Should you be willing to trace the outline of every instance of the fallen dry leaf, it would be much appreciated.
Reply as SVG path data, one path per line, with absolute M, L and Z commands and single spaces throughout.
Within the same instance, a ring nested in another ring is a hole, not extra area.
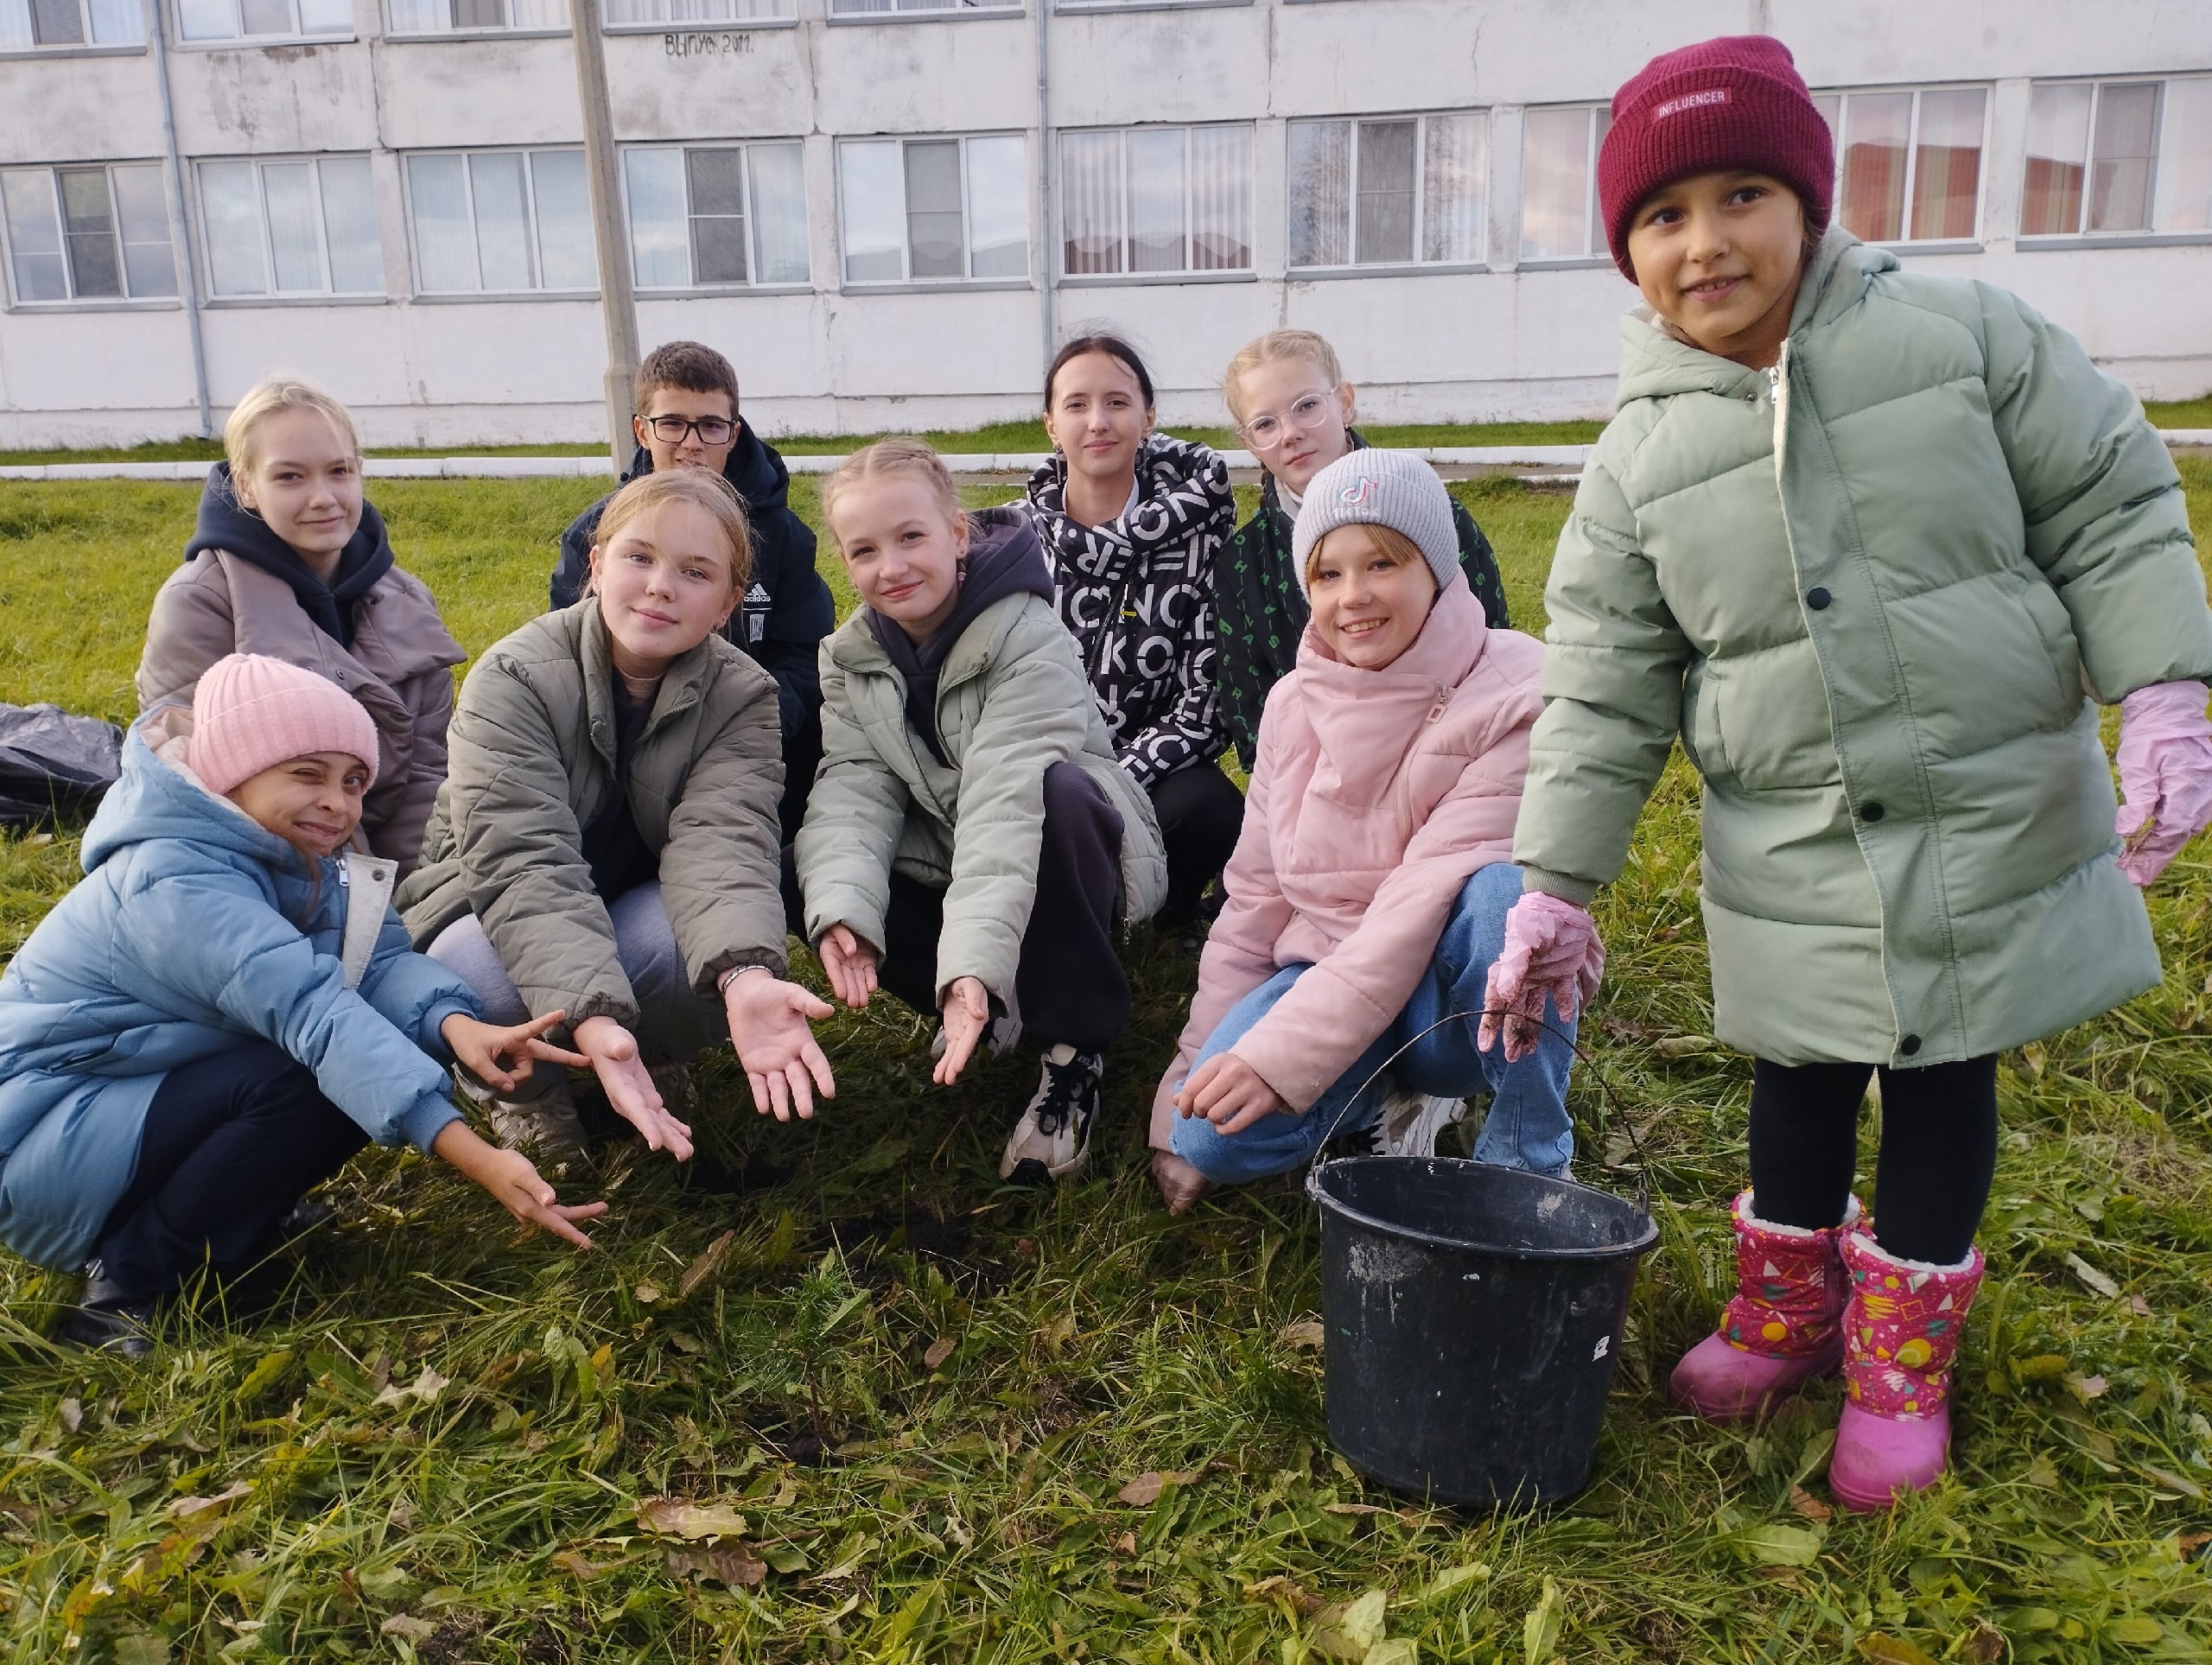
M 685 1268 L 678 1285 L 678 1299 L 687 1299 L 703 1283 L 715 1275 L 728 1255 L 737 1234 L 733 1228 L 721 1233 Z
M 2145 1299 L 2139 1295 L 2130 1295 L 2127 1303 L 2128 1308 L 2133 1315 L 2145 1318 L 2152 1316 L 2152 1309 Z
M 1278 1574 L 1244 1586 L 1243 1592 L 1248 1598 L 1263 1600 L 1278 1598 L 1288 1603 L 1302 1614 L 1311 1615 L 1325 1605 L 1321 1598 L 1305 1589 L 1286 1576 Z
M 1319 1321 L 1306 1320 L 1287 1325 L 1277 1332 L 1277 1340 L 1290 1348 L 1319 1350 L 1324 1347 L 1325 1339 L 1324 1327 Z
M 652 1305 L 664 1299 L 663 1291 L 657 1286 L 650 1282 L 640 1282 L 633 1289 L 633 1298 L 641 1305 Z
M 404 1613 L 397 1613 L 385 1619 L 379 1628 L 380 1635 L 399 1637 L 411 1643 L 422 1643 L 437 1632 L 438 1626 L 431 1621 Z
M 579 1550 L 563 1550 L 551 1556 L 551 1565 L 582 1581 L 589 1581 L 601 1576 L 616 1563 L 595 1563 Z
M 1856 1647 L 1861 1657 L 1875 1665 L 1936 1665 L 1936 1662 L 1916 1644 L 1904 1639 L 1877 1633 L 1860 1637 Z
M 238 1481 L 215 1496 L 190 1496 L 175 1500 L 168 1505 L 167 1512 L 173 1519 L 183 1520 L 208 1511 L 224 1509 L 231 1503 L 251 1493 L 253 1488 L 250 1482 Z
M 2212 1543 L 2212 1532 L 2198 1530 L 2177 1533 L 2174 1541 L 2178 1554 L 2183 1560 L 2190 1560 L 2208 1543 Z
M 1205 1472 L 1202 1467 L 1188 1471 L 1147 1471 L 1126 1484 L 1116 1495 L 1120 1502 L 1135 1506 L 1147 1507 L 1156 1502 L 1168 1484 L 1188 1485 Z
M 1963 1657 L 1977 1665 L 2000 1665 L 2005 1656 L 2007 1645 L 2004 1634 L 1984 1620 L 1979 1620 L 1963 1642 Z
M 425 1365 L 413 1383 L 403 1386 L 396 1383 L 385 1386 L 371 1402 L 377 1406 L 397 1406 L 411 1397 L 426 1405 L 435 1402 L 449 1381 Z
M 1818 1523 L 1826 1523 L 1832 1518 L 1833 1511 L 1831 1507 L 1813 1496 L 1799 1484 L 1791 1488 L 1789 1500 L 1791 1509 L 1803 1517 Z
M 959 1344 L 958 1338 L 947 1336 L 939 1338 L 931 1343 L 924 1354 L 924 1362 L 926 1369 L 933 1372 L 942 1366 L 957 1350 Z
M 658 1535 L 690 1539 L 740 1538 L 748 1530 L 746 1519 L 726 1504 L 702 1504 L 674 1497 L 640 1500 L 635 1511 L 639 1523 Z
M 1364 1516 L 1396 1512 L 1381 1506 L 1366 1503 L 1333 1502 L 1321 1505 L 1325 1513 L 1351 1516 Z
M 1116 1553 L 1126 1556 L 1133 1556 L 1137 1554 L 1138 1547 L 1135 1533 L 1131 1531 L 1123 1533 L 1109 1541 L 1110 1546 Z
M 2063 1256 L 2063 1263 L 2071 1269 L 2082 1283 L 2101 1295 L 2109 1299 L 2117 1298 L 2120 1293 L 2120 1287 L 2110 1276 L 2088 1262 L 2077 1254 L 2069 1253 Z
M 2101 1375 L 2082 1376 L 2077 1373 L 2069 1373 L 2064 1379 L 2065 1384 L 2075 1395 L 2085 1402 L 2101 1396 L 2107 1391 L 2107 1382 Z
M 61 1401 L 57 1408 L 57 1415 L 64 1428 L 72 1434 L 79 1432 L 83 1420 L 82 1403 L 73 1396 Z
M 769 1570 L 767 1563 L 753 1555 L 747 1547 L 741 1544 L 696 1549 L 670 1547 L 666 1553 L 667 1566 L 671 1574 L 710 1579 L 729 1588 L 753 1588 L 764 1581 Z

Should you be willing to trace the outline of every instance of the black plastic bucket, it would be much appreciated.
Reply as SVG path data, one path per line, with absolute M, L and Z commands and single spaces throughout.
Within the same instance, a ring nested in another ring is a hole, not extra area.
M 1554 1503 L 1586 1484 L 1618 1357 L 1637 1261 L 1656 1242 L 1657 1228 L 1645 1206 L 1577 1183 L 1467 1160 L 1386 1156 L 1339 1160 L 1312 1169 L 1306 1188 L 1321 1207 L 1326 1416 L 1332 1444 L 1361 1471 L 1394 1490 L 1433 1502 L 1485 1507 Z

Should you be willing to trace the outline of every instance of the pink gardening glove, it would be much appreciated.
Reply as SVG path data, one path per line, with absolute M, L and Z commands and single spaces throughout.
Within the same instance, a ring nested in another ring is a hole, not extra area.
M 2120 869 L 2138 887 L 2149 886 L 2195 835 L 2212 823 L 2212 724 L 2206 716 L 2208 690 L 2202 682 L 2182 681 L 2145 687 L 2124 697 L 2117 759 L 2125 800 L 2116 817 L 2116 831 L 2124 842 Z
M 1496 1043 L 1503 1026 L 1506 1060 L 1515 1063 L 1535 1050 L 1541 1034 L 1546 996 L 1549 996 L 1562 1020 L 1573 1020 L 1599 987 L 1605 956 L 1592 916 L 1583 908 L 1547 893 L 1525 893 L 1506 916 L 1503 950 L 1490 969 L 1477 1045 L 1484 1051 Z

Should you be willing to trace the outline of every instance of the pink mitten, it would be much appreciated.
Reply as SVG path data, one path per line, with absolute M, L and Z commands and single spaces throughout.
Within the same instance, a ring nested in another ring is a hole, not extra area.
M 2212 723 L 2206 717 L 2207 686 L 2200 681 L 2182 681 L 2145 687 L 2123 698 L 2118 760 L 2124 799 L 2116 818 L 2116 831 L 2126 843 L 2120 862 L 2123 872 L 2138 887 L 2150 885 L 2190 839 L 2212 822 Z
M 1536 1049 L 1547 995 L 1550 997 L 1562 1019 L 1572 1020 L 1600 986 L 1605 955 L 1590 913 L 1576 905 L 1543 892 L 1526 892 L 1507 914 L 1503 950 L 1489 972 L 1478 1045 L 1485 1051 L 1497 1040 L 1502 1024 L 1507 1061 L 1516 1062 Z

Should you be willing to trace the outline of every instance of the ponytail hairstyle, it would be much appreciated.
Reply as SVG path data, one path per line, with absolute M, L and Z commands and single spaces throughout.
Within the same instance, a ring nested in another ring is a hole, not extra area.
M 1146 412 L 1150 413 L 1155 406 L 1154 387 L 1147 369 L 1134 346 L 1122 337 L 1108 332 L 1082 334 L 1070 340 L 1058 352 L 1048 368 L 1044 386 L 1044 409 L 1049 413 L 1052 408 L 1053 385 L 1061 369 L 1073 359 L 1091 353 L 1103 353 L 1115 359 L 1129 370 L 1138 384 Z
M 940 454 L 921 440 L 899 435 L 881 440 L 849 454 L 824 480 L 820 492 L 821 513 L 835 540 L 834 508 L 837 501 L 855 486 L 887 475 L 902 474 L 920 480 L 950 524 L 957 530 L 966 520 L 951 477 Z

